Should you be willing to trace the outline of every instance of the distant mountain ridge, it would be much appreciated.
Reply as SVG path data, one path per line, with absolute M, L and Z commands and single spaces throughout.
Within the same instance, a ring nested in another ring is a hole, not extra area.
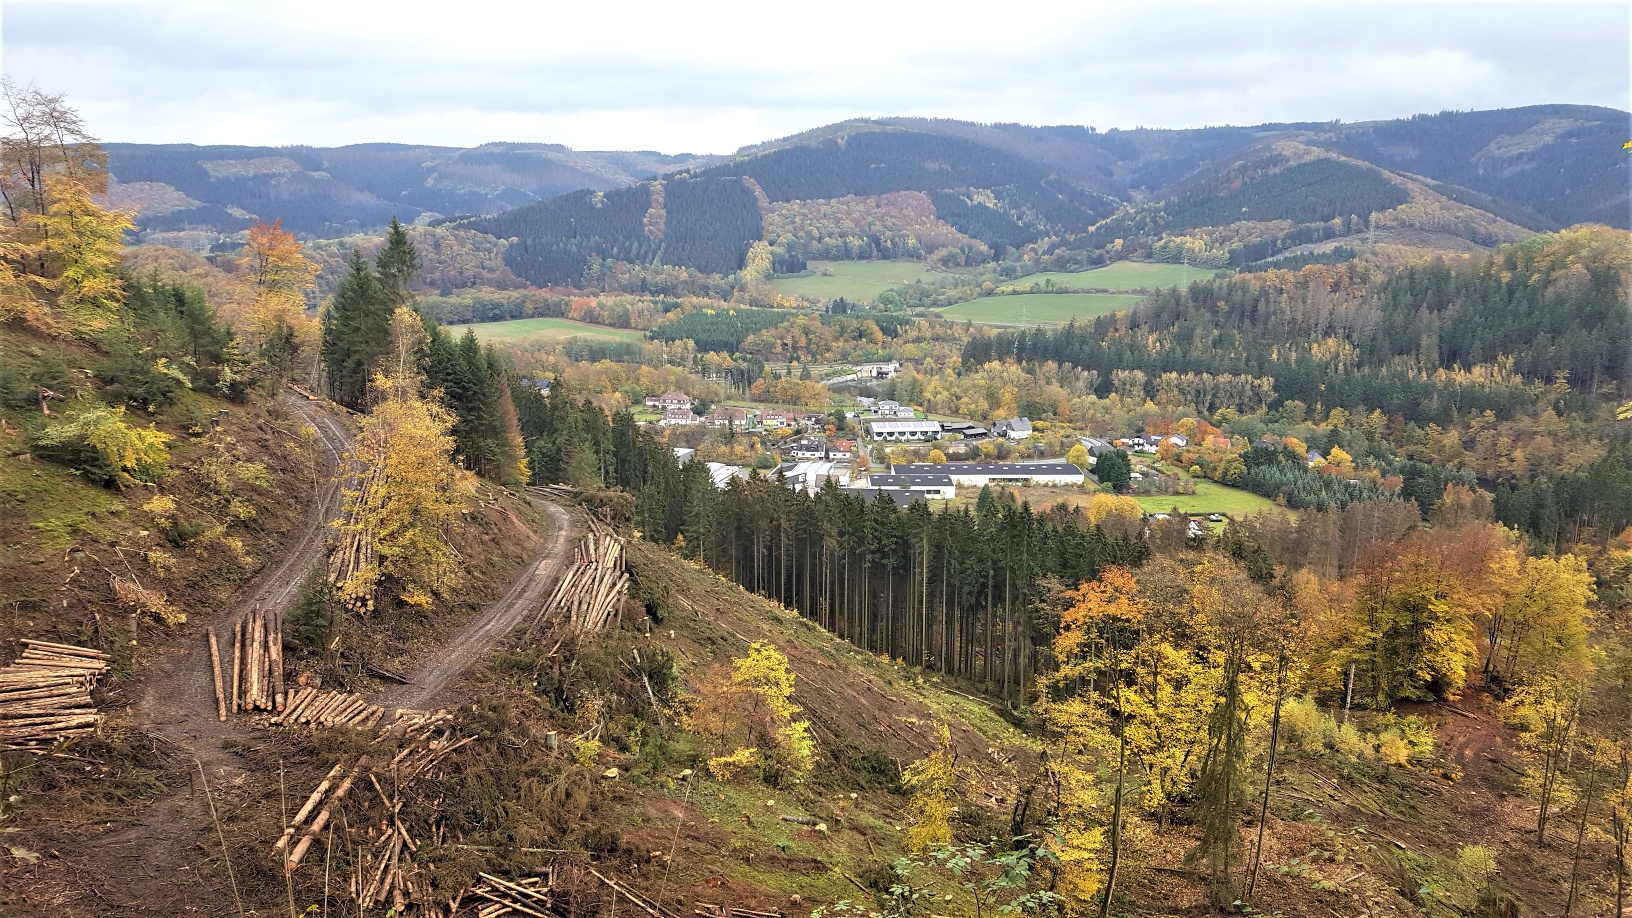
M 282 219 L 286 228 L 306 237 L 336 237 L 379 229 L 394 216 L 407 223 L 424 216 L 490 214 L 579 190 L 611 190 L 674 170 L 703 166 L 720 159 L 683 154 L 670 156 L 652 152 L 580 152 L 552 143 L 491 143 L 472 148 L 376 143 L 337 147 L 287 147 L 160 145 L 107 143 L 115 204 L 136 204 L 143 233 L 198 232 L 229 234 L 245 229 L 254 219 Z
M 787 215 L 815 212 L 805 201 L 876 201 L 904 193 L 927 195 L 937 235 L 971 240 L 960 251 L 997 254 L 1033 245 L 1054 269 L 1073 269 L 1129 255 L 1235 267 L 1283 255 L 1305 255 L 1358 235 L 1454 250 L 1486 247 L 1534 232 L 1585 222 L 1632 226 L 1628 159 L 1619 147 L 1631 129 L 1627 112 L 1591 106 L 1550 105 L 1492 111 L 1454 112 L 1367 123 L 1307 123 L 1169 130 L 987 124 L 924 118 L 854 119 L 741 149 L 732 156 L 663 156 L 653 153 L 577 152 L 552 144 L 489 144 L 470 149 L 387 144 L 332 148 L 293 148 L 109 145 L 111 171 L 151 242 L 192 230 L 188 243 L 239 232 L 253 219 L 275 219 L 304 236 L 333 237 L 374 230 L 389 220 L 472 214 L 454 224 L 508 241 L 505 264 L 539 286 L 576 284 L 596 258 L 727 274 L 744 266 L 754 242 L 767 242 L 777 271 L 800 263 L 798 253 L 814 250 Z M 881 225 L 825 227 L 874 252 L 913 251 L 913 240 L 887 236 Z M 783 228 L 783 240 L 764 237 L 770 225 Z

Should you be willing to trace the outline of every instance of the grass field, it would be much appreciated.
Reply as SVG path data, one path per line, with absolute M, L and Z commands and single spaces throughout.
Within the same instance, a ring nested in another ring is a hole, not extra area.
M 792 296 L 803 296 L 821 300 L 844 299 L 855 302 L 871 303 L 884 290 L 926 277 L 931 272 L 921 261 L 879 261 L 809 262 L 811 276 L 776 279 L 770 282 L 781 293 Z M 822 276 L 823 269 L 831 270 L 832 276 Z
M 1079 288 L 1088 287 L 1118 291 L 1142 289 L 1149 290 L 1171 287 L 1208 277 L 1217 272 L 1206 269 L 1171 264 L 1122 261 L 1097 269 L 1080 272 L 1046 272 L 1028 276 L 1012 282 L 1017 285 L 1025 285 L 1052 280 L 1056 285 Z
M 496 343 L 511 343 L 526 340 L 584 337 L 621 341 L 640 341 L 644 336 L 644 331 L 612 328 L 558 318 L 533 318 L 448 327 L 451 334 L 461 336 L 467 328 L 473 329 L 479 341 Z
M 1047 325 L 1062 324 L 1074 318 L 1082 319 L 1130 309 L 1144 299 L 1139 294 L 1103 294 L 1061 293 L 1057 294 L 1024 294 L 985 297 L 953 305 L 940 310 L 944 317 L 955 320 L 969 320 L 983 324 L 1028 325 Z
M 1192 495 L 1134 495 L 1135 499 L 1146 513 L 1165 513 L 1177 507 L 1181 513 L 1190 514 L 1221 513 L 1236 519 L 1250 513 L 1267 510 L 1285 513 L 1285 509 L 1264 497 L 1204 479 L 1195 479 L 1196 493 Z

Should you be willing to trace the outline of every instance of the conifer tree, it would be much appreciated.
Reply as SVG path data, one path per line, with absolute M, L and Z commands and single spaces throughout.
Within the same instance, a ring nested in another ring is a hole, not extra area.
M 358 250 L 354 251 L 346 274 L 340 281 L 322 319 L 322 355 L 327 372 L 329 393 L 334 400 L 353 409 L 366 407 L 370 390 L 370 381 L 390 348 L 389 320 L 392 310 L 379 279 Z

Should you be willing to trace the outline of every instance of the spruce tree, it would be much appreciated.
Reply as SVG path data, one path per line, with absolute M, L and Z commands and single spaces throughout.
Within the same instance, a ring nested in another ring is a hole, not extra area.
M 354 250 L 346 275 L 341 279 L 322 319 L 322 355 L 327 372 L 329 393 L 334 400 L 353 409 L 365 407 L 372 377 L 390 346 L 389 320 L 392 310 L 379 279 L 359 251 Z
M 417 251 L 400 222 L 393 216 L 388 232 L 386 246 L 376 255 L 376 266 L 380 285 L 387 300 L 393 309 L 398 306 L 412 306 L 415 300 L 410 285 L 422 266 Z

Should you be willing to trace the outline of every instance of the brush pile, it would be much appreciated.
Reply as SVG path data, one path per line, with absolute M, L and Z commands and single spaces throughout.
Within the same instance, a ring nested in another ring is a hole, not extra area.
M 25 651 L 15 663 L 0 669 L 0 748 L 14 748 L 43 753 L 62 740 L 94 732 L 101 719 L 92 702 L 91 691 L 96 681 L 107 668 L 108 654 L 82 647 L 25 639 Z
M 623 540 L 604 525 L 590 518 L 589 533 L 577 544 L 574 560 L 539 613 L 534 626 L 545 622 L 548 629 L 562 631 L 562 637 L 594 633 L 602 630 L 617 612 L 632 580 L 626 569 Z
M 516 880 L 505 880 L 487 873 L 479 874 L 481 881 L 451 903 L 451 914 L 457 915 L 464 898 L 468 896 L 473 899 L 478 918 L 497 918 L 510 915 L 529 915 L 556 918 L 560 913 L 554 910 L 555 867 L 548 867 L 543 876 L 521 878 Z
M 444 712 L 433 713 L 405 711 L 398 722 L 382 729 L 373 751 L 337 763 L 302 805 L 273 847 L 273 854 L 282 857 L 286 872 L 298 869 L 313 844 L 329 825 L 336 807 L 359 786 L 374 794 L 365 805 L 368 842 L 353 866 L 348 886 L 355 902 L 365 908 L 390 907 L 400 914 L 410 905 L 425 902 L 431 893 L 430 884 L 413 857 L 421 842 L 444 843 L 442 821 L 433 821 L 428 838 L 415 838 L 402 819 L 403 804 L 418 797 L 418 785 L 424 779 L 444 776 L 448 757 L 476 737 L 459 737 L 450 724 L 451 716 Z M 393 753 L 386 741 L 392 737 L 398 740 Z M 349 811 L 352 825 L 358 825 L 355 811 Z M 432 810 L 441 801 L 429 801 Z

